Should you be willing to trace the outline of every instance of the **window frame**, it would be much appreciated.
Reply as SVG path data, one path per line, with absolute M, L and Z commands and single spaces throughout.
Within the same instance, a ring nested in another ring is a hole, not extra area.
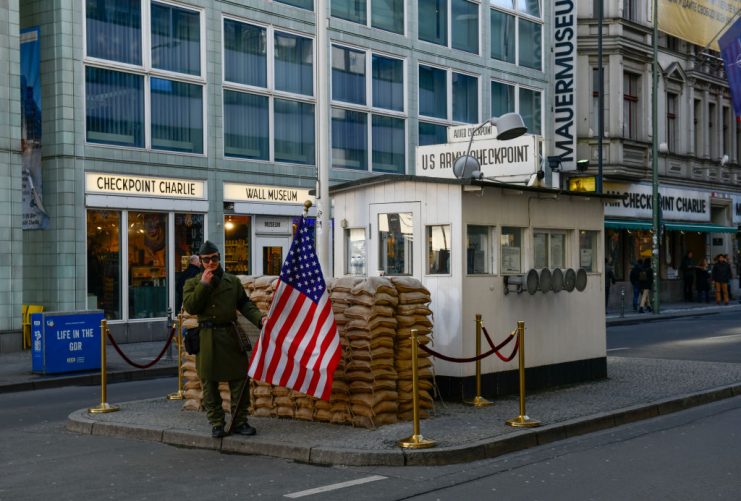
M 475 52 L 471 52 L 464 49 L 453 47 L 453 20 L 452 3 L 454 0 L 445 0 L 447 16 L 446 31 L 446 44 L 441 44 L 420 38 L 420 17 L 422 13 L 418 2 L 417 28 L 416 39 L 420 42 L 454 50 L 467 54 L 480 55 L 482 50 L 482 10 L 483 0 L 461 0 L 477 6 L 477 16 L 478 40 Z
M 144 130 L 144 147 L 113 144 L 101 142 L 88 142 L 87 137 L 87 123 L 85 126 L 85 145 L 90 146 L 121 149 L 133 149 L 157 153 L 208 157 L 208 123 L 207 46 L 206 13 L 204 8 L 172 2 L 168 0 L 141 0 L 141 17 L 140 21 L 141 41 L 141 61 L 140 65 L 88 56 L 87 33 L 87 3 L 82 1 L 82 32 L 83 70 L 89 67 L 135 75 L 143 78 L 144 106 L 143 126 Z M 167 80 L 201 87 L 202 142 L 203 152 L 190 152 L 157 148 L 152 148 L 152 93 L 151 82 L 152 78 Z M 196 75 L 154 68 L 152 64 L 151 32 L 152 28 L 151 9 L 153 3 L 172 7 L 197 13 L 199 17 L 199 42 L 200 74 Z M 85 89 L 83 103 L 83 114 L 87 122 L 87 93 Z M 86 75 L 83 75 L 85 87 L 87 83 Z
M 577 266 L 578 269 L 584 268 L 587 273 L 601 273 L 603 268 L 602 261 L 600 254 L 600 243 L 605 241 L 604 240 L 603 232 L 599 230 L 579 229 L 577 233 L 578 243 L 578 253 L 577 257 L 578 261 Z M 592 269 L 587 269 L 582 266 L 582 252 L 584 248 L 582 245 L 582 236 L 586 234 L 591 235 L 592 250 Z
M 497 254 L 498 242 L 498 226 L 494 225 L 480 224 L 466 224 L 465 242 L 466 256 L 466 261 L 464 270 L 464 276 L 471 277 L 494 276 L 499 274 Z M 486 233 L 489 240 L 488 247 L 485 251 L 485 268 L 489 270 L 482 273 L 476 273 L 469 270 L 469 261 L 468 252 L 471 250 L 469 238 L 469 232 L 472 227 L 487 229 Z
M 440 223 L 438 224 L 424 224 L 424 231 L 425 258 L 424 273 L 425 276 L 438 277 L 452 276 L 452 261 L 453 257 L 452 246 L 453 241 L 452 234 L 452 223 Z M 442 228 L 443 239 L 447 230 L 446 248 L 437 251 L 448 250 L 447 267 L 447 271 L 439 272 L 433 272 L 432 269 L 433 262 L 429 253 L 433 250 L 430 247 L 432 236 L 433 228 Z
M 542 269 L 546 268 L 552 270 L 559 268 L 564 269 L 569 267 L 570 262 L 569 258 L 569 230 L 565 229 L 535 228 L 532 231 L 532 267 L 536 269 Z M 546 235 L 545 250 L 545 266 L 539 266 L 536 257 L 536 235 Z M 554 265 L 553 260 L 554 253 L 553 242 L 553 236 L 559 236 L 563 237 L 563 245 L 561 250 L 562 260 L 562 264 L 558 265 Z
M 669 152 L 676 152 L 677 142 L 678 104 L 678 95 L 673 92 L 666 92 L 666 118 L 667 122 L 666 133 L 667 147 Z
M 525 243 L 524 241 L 526 228 L 517 226 L 500 226 L 498 234 L 499 238 L 497 244 L 499 251 L 499 275 L 522 275 L 526 267 L 523 259 L 524 257 Z M 504 268 L 505 260 L 504 255 L 505 257 L 504 247 L 502 243 L 502 239 L 505 234 L 505 230 L 518 230 L 519 236 L 519 270 L 510 269 L 506 270 Z
M 368 267 L 369 263 L 368 258 L 368 247 L 369 241 L 366 227 L 349 227 L 347 228 L 343 228 L 343 247 L 344 265 L 343 274 L 346 276 L 368 276 Z M 363 262 L 360 268 L 362 268 L 362 273 L 352 273 L 350 270 L 353 265 L 352 260 L 351 238 L 354 231 L 356 232 L 363 231 L 363 255 L 362 253 Z
M 373 3 L 377 0 L 366 0 L 366 4 L 365 23 L 361 23 L 356 21 L 332 15 L 332 2 L 335 0 L 330 0 L 330 3 L 328 7 L 329 14 L 332 18 L 360 25 L 372 29 L 376 29 L 385 32 L 406 37 L 408 32 L 407 11 L 407 1 L 402 0 L 402 14 L 403 18 L 402 25 L 402 32 L 397 32 L 378 27 L 373 25 Z
M 640 82 L 641 76 L 624 70 L 623 75 L 623 123 L 622 138 L 627 139 L 638 140 L 640 135 L 639 105 L 640 101 Z
M 545 72 L 544 63 L 545 62 L 544 45 L 545 32 L 544 9 L 543 1 L 540 0 L 538 4 L 539 10 L 539 16 L 535 16 L 520 9 L 517 4 L 519 0 L 513 0 L 511 9 L 491 2 L 489 3 L 489 17 L 488 21 L 489 29 L 491 33 L 491 11 L 496 11 L 513 17 L 515 27 L 514 40 L 516 44 L 514 50 L 514 61 L 509 61 L 502 59 L 492 57 L 491 45 L 493 38 L 490 33 L 490 43 L 487 56 L 488 58 L 508 64 L 513 64 L 517 66 L 527 68 L 536 71 Z M 540 49 L 540 68 L 534 68 L 520 64 L 520 20 L 528 21 L 539 26 L 541 34 Z
M 419 72 L 421 67 L 425 67 L 444 71 L 446 82 L 446 117 L 445 119 L 422 114 L 420 111 L 420 99 L 417 100 L 417 119 L 418 117 L 417 133 L 419 138 L 419 127 L 421 123 L 439 126 L 448 127 L 454 125 L 478 125 L 481 121 L 482 105 L 483 101 L 482 96 L 482 75 L 464 71 L 460 71 L 455 69 L 434 64 L 430 64 L 423 61 L 418 61 L 417 66 L 417 95 L 419 96 L 420 83 Z M 476 78 L 478 104 L 477 108 L 477 121 L 469 123 L 454 120 L 453 99 L 453 73 L 457 73 L 466 76 Z
M 539 129 L 537 133 L 531 130 L 527 130 L 529 134 L 543 135 L 543 124 L 545 112 L 543 102 L 545 91 L 545 89 L 543 89 L 494 78 L 491 78 L 489 82 L 489 98 L 490 106 L 493 106 L 494 102 L 492 91 L 492 84 L 494 83 L 507 86 L 514 89 L 513 102 L 514 100 L 514 109 L 508 111 L 519 113 L 521 113 L 521 97 L 520 93 L 521 89 L 539 93 L 540 97 L 540 120 Z M 495 113 L 493 109 L 490 109 L 490 116 L 500 116 L 504 113 Z

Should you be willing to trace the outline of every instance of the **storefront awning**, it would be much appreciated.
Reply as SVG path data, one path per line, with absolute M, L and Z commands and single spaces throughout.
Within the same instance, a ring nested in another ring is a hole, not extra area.
M 738 227 L 729 227 L 707 223 L 666 222 L 664 222 L 664 229 L 670 231 L 688 231 L 708 233 L 737 233 Z M 606 219 L 604 225 L 606 229 L 621 229 L 644 230 L 652 230 L 652 222 L 643 220 L 626 220 Z
M 605 219 L 604 225 L 606 229 L 624 229 L 647 230 L 652 230 L 652 224 L 650 221 L 628 220 Z
M 707 223 L 708 224 L 700 223 L 691 223 L 665 222 L 665 230 L 676 231 L 691 231 L 709 233 L 735 233 L 739 230 L 737 227 L 729 227 Z

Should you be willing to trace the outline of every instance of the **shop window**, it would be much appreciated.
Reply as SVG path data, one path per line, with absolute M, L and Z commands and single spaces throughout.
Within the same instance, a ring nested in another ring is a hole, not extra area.
M 263 246 L 262 251 L 263 265 L 262 274 L 266 276 L 276 276 L 280 275 L 284 258 L 283 255 L 283 246 Z
M 623 232 L 616 229 L 611 229 L 605 231 L 605 258 L 608 263 L 612 265 L 616 280 L 621 281 L 626 279 L 623 247 L 624 243 Z
M 533 232 L 533 248 L 534 254 L 533 267 L 538 269 L 545 268 L 565 268 L 565 250 L 566 236 L 565 232 L 560 232 L 537 230 Z
M 501 257 L 501 273 L 522 273 L 522 228 L 503 227 L 501 231 L 500 241 Z
M 579 234 L 579 267 L 588 272 L 595 272 L 599 271 L 598 260 L 598 243 L 599 231 L 592 231 L 582 230 Z
M 450 262 L 451 253 L 450 249 L 451 243 L 451 229 L 450 225 L 434 225 L 426 227 L 427 268 L 427 274 L 435 274 L 448 275 L 451 273 Z
M 470 275 L 485 274 L 493 274 L 495 269 L 494 264 L 494 227 L 486 226 L 469 225 L 467 228 L 466 243 L 467 254 L 466 255 L 466 273 Z
M 121 271 L 120 253 L 121 245 L 121 213 L 116 211 L 94 210 L 87 210 L 87 309 L 102 309 L 106 319 L 113 320 L 122 319 L 120 287 Z
M 182 291 L 184 284 L 183 272 L 187 269 L 190 263 L 190 256 L 197 255 L 198 250 L 205 239 L 204 222 L 205 218 L 203 214 L 175 213 L 175 220 L 174 230 L 175 244 L 174 248 L 175 258 L 175 281 L 176 285 L 175 294 L 176 302 L 174 311 L 177 315 L 182 305 Z
M 367 258 L 365 228 L 353 228 L 351 229 L 345 229 L 344 233 L 345 243 L 345 274 L 359 276 L 366 275 Z
M 163 317 L 167 316 L 167 271 L 168 245 L 167 226 L 168 214 L 164 213 L 140 212 L 128 212 L 129 313 L 129 318 L 142 318 Z
M 413 275 L 413 213 L 407 213 L 384 213 L 378 215 L 379 259 L 379 271 L 387 275 Z
M 225 233 L 224 259 L 223 259 L 225 271 L 236 274 L 251 275 L 250 256 L 251 216 L 229 215 L 225 217 L 224 227 Z

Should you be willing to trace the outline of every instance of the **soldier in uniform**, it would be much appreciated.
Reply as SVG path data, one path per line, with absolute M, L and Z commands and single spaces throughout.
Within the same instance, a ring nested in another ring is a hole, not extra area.
M 242 435 L 253 435 L 257 432 L 247 421 L 248 398 L 242 398 L 238 409 L 235 408 L 241 394 L 249 391 L 247 374 L 248 354 L 242 352 L 234 325 L 237 309 L 258 328 L 262 328 L 262 315 L 258 308 L 250 301 L 237 277 L 224 271 L 220 264 L 220 256 L 218 246 L 206 240 L 199 250 L 199 256 L 204 272 L 186 281 L 183 292 L 183 308 L 191 314 L 197 315 L 200 329 L 200 350 L 196 359 L 197 372 L 203 387 L 203 402 L 212 430 L 212 437 L 219 438 L 225 436 L 225 416 L 218 387 L 219 381 L 228 381 L 230 389 L 233 421 L 233 432 Z

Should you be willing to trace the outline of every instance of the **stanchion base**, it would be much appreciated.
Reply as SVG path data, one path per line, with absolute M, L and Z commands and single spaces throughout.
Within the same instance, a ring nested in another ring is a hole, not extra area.
M 166 396 L 167 400 L 181 400 L 185 398 L 185 394 L 181 391 L 177 391 Z
M 477 407 L 484 407 L 494 405 L 494 402 L 492 402 L 480 396 L 476 396 L 473 400 L 470 400 L 464 401 L 465 404 L 470 405 Z
M 526 415 L 521 415 L 517 417 L 506 421 L 506 424 L 513 427 L 525 427 L 523 428 L 537 427 L 542 424 L 538 421 L 530 418 Z
M 413 435 L 407 438 L 403 439 L 398 442 L 398 445 L 403 448 L 417 449 L 420 448 L 430 448 L 436 446 L 437 444 L 435 440 L 425 438 L 421 435 Z
M 118 411 L 121 409 L 117 406 L 108 404 L 109 403 L 101 403 L 100 405 L 88 409 L 88 413 L 108 413 Z

